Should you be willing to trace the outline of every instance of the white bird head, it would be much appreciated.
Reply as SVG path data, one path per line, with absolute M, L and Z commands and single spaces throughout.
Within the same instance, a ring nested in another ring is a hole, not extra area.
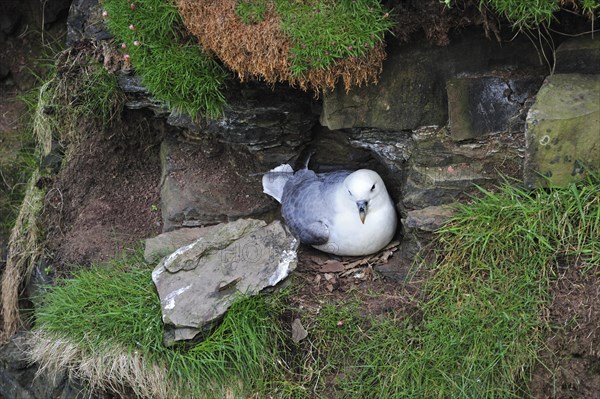
M 355 203 L 362 223 L 364 224 L 369 209 L 377 209 L 378 206 L 388 200 L 388 194 L 383 181 L 377 173 L 371 170 L 366 169 L 362 169 L 354 172 L 347 176 L 344 181 L 344 186 L 350 199 Z

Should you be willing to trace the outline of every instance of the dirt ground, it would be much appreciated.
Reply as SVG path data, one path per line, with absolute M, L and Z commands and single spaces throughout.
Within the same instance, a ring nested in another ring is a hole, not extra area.
M 556 282 L 551 288 L 552 302 L 548 316 L 554 328 L 546 343 L 547 347 L 540 355 L 545 366 L 537 366 L 532 376 L 531 388 L 536 398 L 587 399 L 600 399 L 600 266 L 584 272 L 580 265 L 575 264 L 561 270 Z
M 91 262 L 99 262 L 118 257 L 137 246 L 140 240 L 161 233 L 161 222 L 159 205 L 160 167 L 159 153 L 165 121 L 154 119 L 150 113 L 129 111 L 123 117 L 123 122 L 103 130 L 92 130 L 73 157 L 56 177 L 48 182 L 43 217 L 46 228 L 47 248 L 53 261 L 55 272 L 60 275 L 67 272 L 75 265 L 85 265 Z M 89 125 L 82 129 L 91 129 Z

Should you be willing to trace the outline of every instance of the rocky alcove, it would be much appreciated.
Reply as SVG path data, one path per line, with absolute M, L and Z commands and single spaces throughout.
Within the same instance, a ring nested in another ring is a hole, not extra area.
M 95 59 L 117 76 L 123 107 L 118 116 L 105 125 L 81 119 L 75 127 L 76 141 L 59 143 L 60 132 L 52 131 L 44 154 L 44 176 L 34 183 L 45 192 L 40 216 L 44 230 L 44 250 L 30 278 L 22 281 L 22 300 L 36 293 L 39 285 L 69 275 L 79 268 L 134 253 L 145 240 L 147 261 L 153 262 L 196 239 L 195 231 L 229 222 L 263 219 L 265 225 L 280 218 L 278 204 L 262 193 L 261 174 L 282 163 L 293 163 L 312 150 L 311 168 L 319 172 L 370 167 L 381 174 L 396 204 L 402 225 L 390 247 L 368 260 L 337 258 L 300 246 L 295 273 L 308 283 L 298 293 L 298 301 L 310 309 L 320 296 L 342 297 L 352 290 L 406 290 L 416 295 L 409 278 L 415 259 L 431 241 L 433 233 L 455 213 L 455 206 L 481 194 L 479 187 L 491 190 L 507 178 L 522 181 L 524 187 L 539 187 L 549 183 L 561 185 L 586 178 L 588 171 L 600 168 L 600 47 L 594 35 L 575 37 L 556 36 L 555 64 L 552 73 L 531 41 L 521 35 L 513 39 L 510 31 L 498 31 L 500 41 L 487 37 L 480 20 L 457 20 L 453 10 L 444 21 L 453 27 L 437 33 L 410 27 L 388 43 L 378 83 L 345 90 L 342 84 L 317 96 L 282 83 L 268 84 L 259 79 L 240 82 L 231 77 L 226 90 L 227 105 L 221 118 L 195 120 L 156 101 L 123 59 L 104 23 L 102 4 L 95 0 L 75 0 L 72 4 L 48 1 L 56 10 L 44 9 L 48 29 L 61 23 L 67 34 L 68 63 L 75 57 Z M 566 323 L 558 308 L 565 307 L 583 322 L 574 333 L 577 343 L 558 333 L 548 341 L 550 349 L 564 356 L 554 365 L 558 371 L 578 366 L 579 377 L 560 371 L 555 376 L 560 386 L 551 388 L 547 369 L 534 369 L 532 387 L 535 397 L 592 397 L 600 385 L 597 369 L 598 317 L 597 277 L 582 282 L 580 275 L 565 274 L 583 289 L 579 295 L 567 295 L 573 288 L 562 281 L 552 288 L 553 301 L 549 317 L 558 323 Z M 27 335 L 22 331 L 1 348 L 0 394 L 5 397 L 77 398 L 80 381 L 64 372 L 52 381 L 46 376 L 33 378 L 37 366 L 22 359 Z M 20 78 L 20 64 L 1 61 L 2 108 L 13 120 L 20 111 L 3 100 L 32 85 Z M 1 40 L 15 54 L 24 37 L 24 22 L 33 17 L 12 4 L 13 13 L 3 14 Z M 411 300 L 390 301 L 389 307 L 411 308 Z M 198 332 L 182 329 L 169 333 L 192 338 Z M 408 2 L 390 2 L 390 6 L 410 8 Z M 93 397 L 112 397 L 112 392 L 97 392 Z M 8 245 L 8 235 L 2 233 L 2 249 Z M 231 282 L 222 282 L 222 291 L 228 290 Z

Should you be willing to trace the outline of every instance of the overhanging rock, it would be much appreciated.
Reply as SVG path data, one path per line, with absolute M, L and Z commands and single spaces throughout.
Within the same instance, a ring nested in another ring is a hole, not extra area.
M 165 325 L 165 344 L 171 344 L 176 341 L 193 339 L 200 333 L 208 330 L 218 321 L 240 294 L 248 296 L 257 294 L 266 287 L 274 286 L 296 268 L 298 242 L 283 226 L 278 220 L 268 225 L 263 221 L 248 219 L 241 219 L 234 222 L 212 226 L 211 234 L 207 234 L 187 246 L 182 247 L 163 259 L 151 275 L 160 297 L 162 312 L 162 318 Z

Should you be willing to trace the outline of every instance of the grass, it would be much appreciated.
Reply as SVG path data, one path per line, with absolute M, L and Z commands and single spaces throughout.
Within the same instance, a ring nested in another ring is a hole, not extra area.
M 582 263 L 589 269 L 600 263 L 600 181 L 597 175 L 581 185 L 529 192 L 507 183 L 496 193 L 482 190 L 483 197 L 464 207 L 454 220 L 439 232 L 440 259 L 431 278 L 424 283 L 423 294 L 426 298 L 416 315 L 393 315 L 384 319 L 361 316 L 354 302 L 326 306 L 319 315 L 319 321 L 310 333 L 320 355 L 304 370 L 321 370 L 332 375 L 333 386 L 328 387 L 323 377 L 314 377 L 311 381 L 322 392 L 327 389 L 334 392 L 336 398 L 393 398 L 397 397 L 456 398 L 504 398 L 528 396 L 527 385 L 530 370 L 538 360 L 537 356 L 549 327 L 544 316 L 549 302 L 548 289 L 556 272 L 557 262 Z M 336 325 L 338 320 L 346 320 L 342 327 Z
M 74 151 L 81 139 L 91 130 L 87 125 L 94 124 L 101 128 L 108 128 L 116 118 L 120 117 L 125 101 L 124 95 L 119 87 L 116 75 L 108 71 L 95 59 L 101 49 L 92 46 L 81 49 L 68 49 L 58 54 L 56 63 L 50 70 L 47 76 L 33 92 L 23 97 L 32 115 L 32 132 L 38 147 L 38 153 L 43 157 L 51 153 L 53 141 L 58 141 L 67 152 Z
M 557 12 L 563 7 L 567 6 L 577 13 L 586 16 L 591 20 L 595 19 L 600 8 L 600 2 L 597 0 L 542 0 L 532 1 L 510 0 L 480 0 L 479 5 L 480 8 L 489 8 L 509 21 L 514 28 L 518 30 L 529 29 L 538 29 L 541 25 L 548 26 L 553 21 L 554 15 Z M 442 0 L 447 6 L 451 6 L 453 0 Z
M 292 45 L 289 52 L 291 75 L 299 78 L 311 69 L 324 69 L 333 64 L 335 60 L 364 57 L 370 50 L 384 42 L 384 36 L 393 26 L 393 20 L 384 9 L 380 1 L 376 0 L 334 1 L 324 1 L 292 2 L 284 0 L 278 0 L 273 2 L 281 21 L 283 32 L 290 38 Z M 260 22 L 267 10 L 267 0 L 242 0 L 236 4 L 236 13 L 244 23 L 248 24 Z
M 423 301 L 416 304 L 414 314 L 365 315 L 359 295 L 342 302 L 325 303 L 316 316 L 297 309 L 310 336 L 295 347 L 284 336 L 282 313 L 290 316 L 283 296 L 250 298 L 239 301 L 228 312 L 222 325 L 206 340 L 192 346 L 163 347 L 159 304 L 150 277 L 150 271 L 134 258 L 106 268 L 95 267 L 61 283 L 45 295 L 36 311 L 35 359 L 49 369 L 53 363 L 73 368 L 79 376 L 96 382 L 92 387 L 131 385 L 140 397 L 220 397 L 226 394 L 281 398 L 392 398 L 401 397 L 446 398 L 504 398 L 528 396 L 527 383 L 549 326 L 544 316 L 550 300 L 548 292 L 560 262 L 564 267 L 576 262 L 589 272 L 600 262 L 600 176 L 592 175 L 583 183 L 562 188 L 527 191 L 508 181 L 495 192 L 481 190 L 482 198 L 474 198 L 437 235 L 438 261 L 422 288 Z M 124 360 L 109 349 L 118 348 L 130 364 L 123 370 Z M 110 370 L 122 370 L 112 376 Z M 172 382 L 165 388 L 165 378 Z M 134 373 L 139 368 L 147 371 Z
M 5 158 L 0 162 L 0 235 L 8 234 L 14 226 L 19 210 L 22 201 L 26 191 L 27 181 L 33 172 L 38 167 L 39 161 L 35 149 L 35 143 L 30 129 L 24 129 L 18 134 L 13 137 L 18 137 L 18 145 L 15 145 L 16 154 L 11 154 L 4 150 L 2 154 Z
M 119 384 L 124 383 L 132 387 L 134 392 L 141 397 L 163 398 L 184 397 L 202 398 L 223 397 L 226 392 L 254 391 L 269 383 L 269 378 L 276 379 L 277 369 L 276 349 L 281 341 L 281 332 L 276 321 L 279 297 L 268 299 L 260 296 L 241 300 L 233 304 L 219 327 L 205 340 L 195 345 L 182 345 L 169 349 L 162 344 L 162 326 L 160 304 L 151 279 L 151 270 L 138 258 L 132 258 L 114 263 L 109 267 L 97 267 L 77 273 L 73 279 L 63 281 L 44 296 L 36 312 L 36 329 L 43 339 L 38 340 L 39 344 L 34 350 L 34 358 L 52 370 L 52 363 L 68 364 L 81 376 L 90 382 L 92 388 L 111 386 L 123 389 Z M 113 348 L 120 348 L 121 354 L 131 354 L 136 363 L 116 375 L 112 372 L 123 359 L 113 353 Z M 70 342 L 60 347 L 60 352 L 74 354 L 65 359 L 60 359 L 47 341 Z M 96 364 L 89 370 L 88 363 Z M 136 368 L 147 372 L 134 372 Z
M 209 55 L 203 52 L 200 47 L 186 36 L 181 19 L 172 1 L 154 0 L 140 0 L 133 2 L 114 0 L 103 0 L 103 6 L 107 13 L 107 26 L 122 47 L 124 56 L 128 57 L 146 88 L 152 93 L 153 97 L 162 102 L 169 108 L 189 115 L 195 118 L 202 116 L 213 118 L 221 115 L 225 104 L 223 91 L 227 75 L 226 71 Z

